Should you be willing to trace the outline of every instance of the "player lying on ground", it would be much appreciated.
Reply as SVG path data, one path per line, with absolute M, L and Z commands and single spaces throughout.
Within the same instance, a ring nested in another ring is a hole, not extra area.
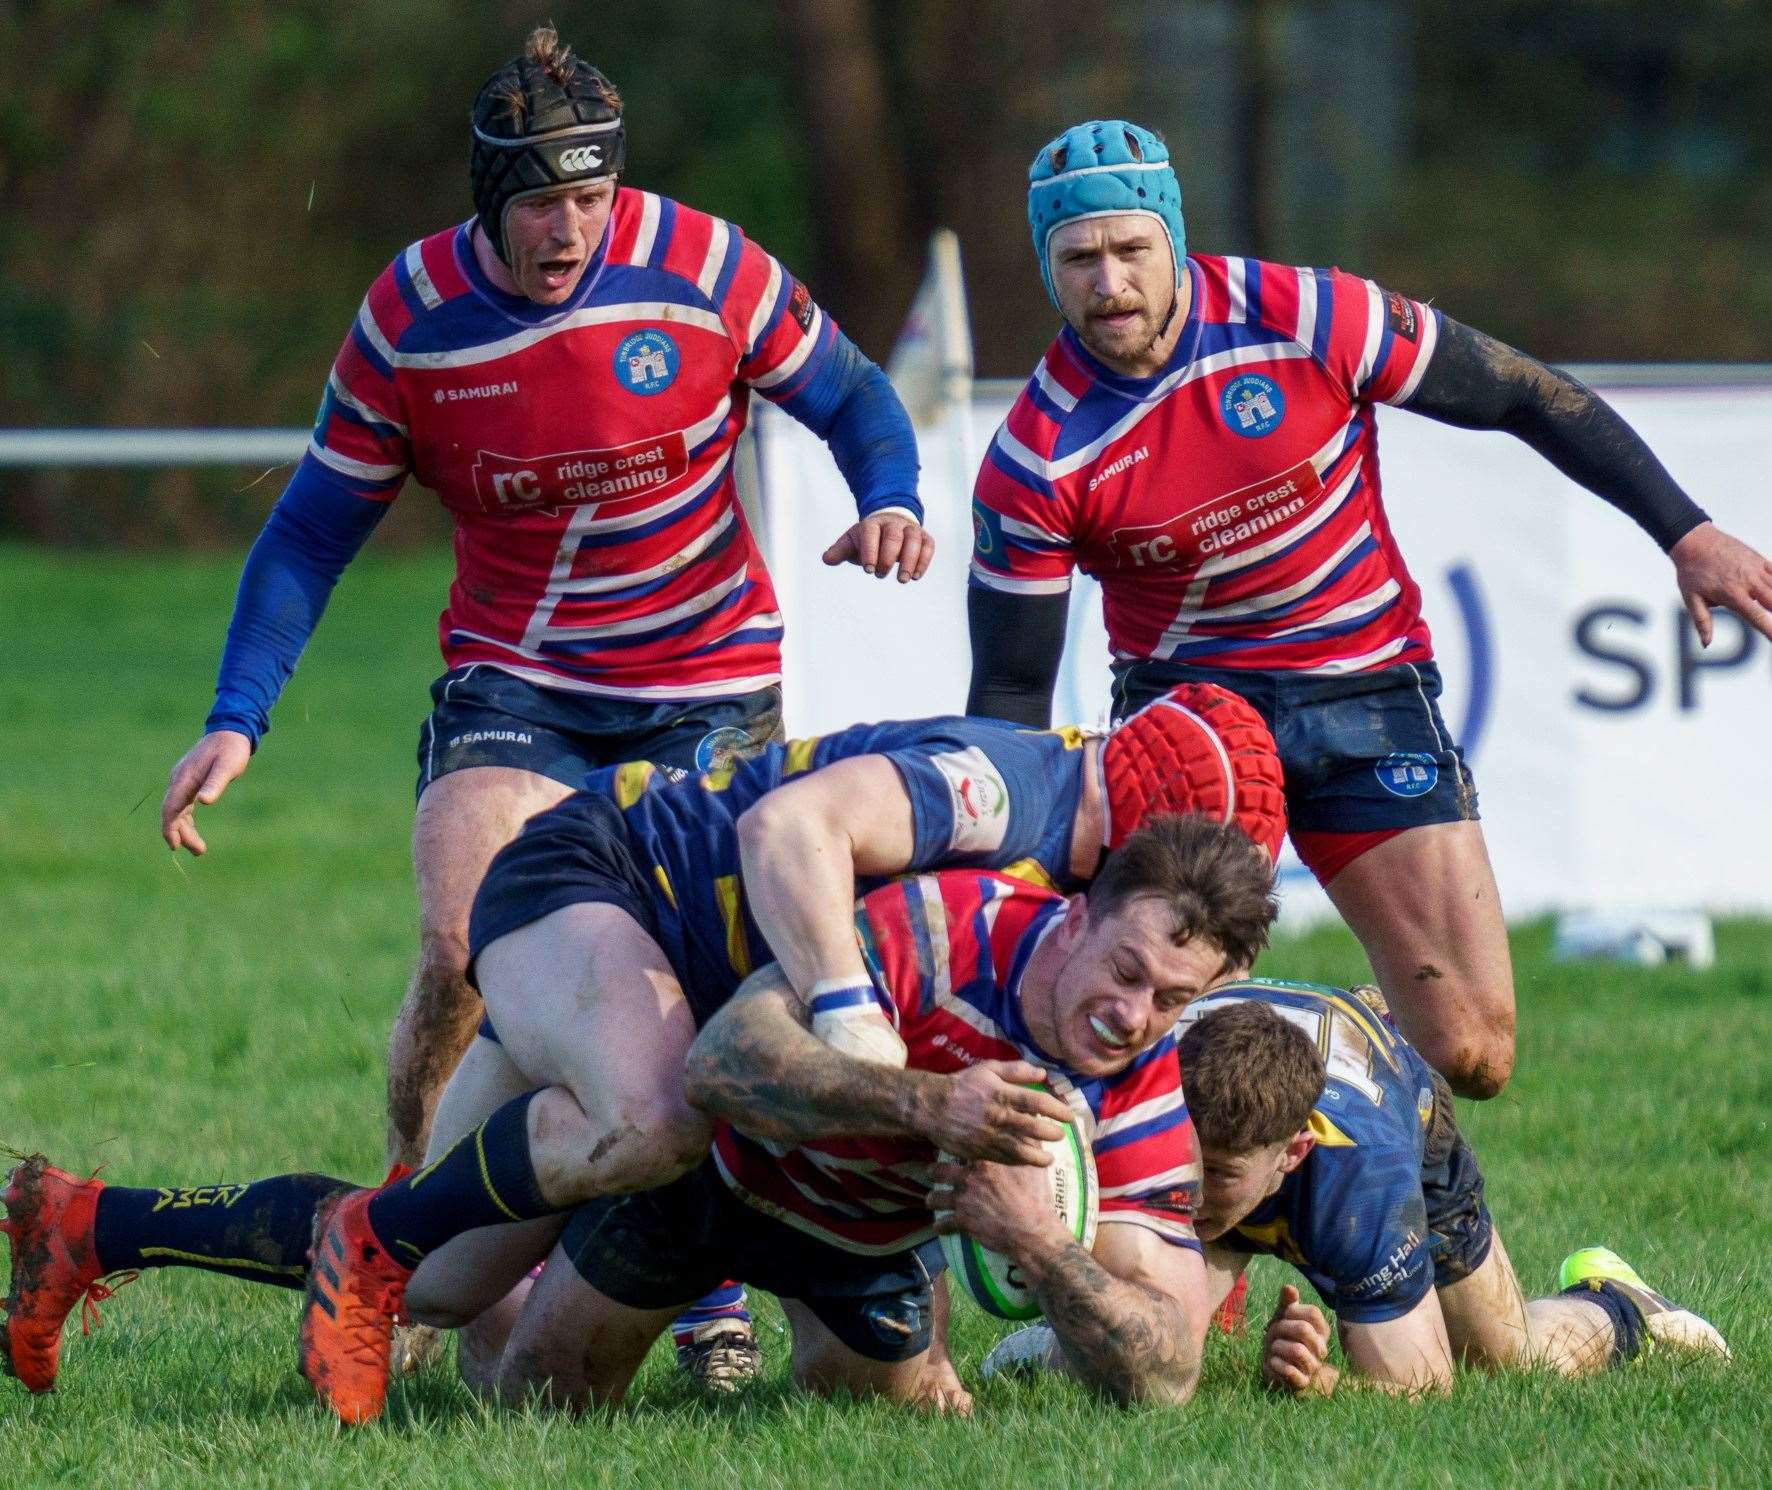
M 653 1341 L 707 1276 L 726 1271 L 781 1295 L 795 1334 L 795 1379 L 810 1389 L 848 1388 L 912 1402 L 926 1391 L 930 1277 L 943 1267 L 932 1200 L 953 1212 L 946 1223 L 1016 1260 L 1084 1379 L 1120 1402 L 1182 1403 L 1193 1392 L 1209 1310 L 1205 1268 L 1190 1219 L 1200 1176 L 1170 1031 L 1183 1007 L 1264 942 L 1273 913 L 1270 861 L 1237 830 L 1194 816 L 1155 819 L 1111 855 L 1085 896 L 1061 897 L 1003 877 L 950 870 L 873 890 L 857 916 L 873 997 L 902 1043 L 901 1067 L 834 1050 L 814 1034 L 815 1010 L 779 969 L 756 974 L 704 1029 L 689 1054 L 687 1095 L 717 1122 L 712 1157 L 670 1186 L 597 1202 L 574 1215 L 517 1321 L 496 1379 L 502 1395 L 576 1405 L 620 1400 Z M 1038 1141 L 1061 1136 L 1055 1117 L 1086 1124 L 1099 1170 L 1101 1210 L 1092 1254 L 1053 1217 Z M 955 1117 L 965 1107 L 978 1114 L 979 1128 L 956 1136 Z M 939 1149 L 971 1162 L 936 1165 Z
M 1405 1032 L 1462 1095 L 1487 1098 L 1503 1087 L 1514 1064 L 1515 1001 L 1508 943 L 1469 768 L 1436 703 L 1442 686 L 1420 597 L 1384 511 L 1376 405 L 1391 404 L 1460 428 L 1507 431 L 1639 524 L 1670 558 L 1679 593 L 1707 645 L 1716 604 L 1772 638 L 1772 563 L 1712 523 L 1616 412 L 1581 383 L 1415 300 L 1348 273 L 1188 251 L 1180 188 L 1161 137 L 1124 121 L 1089 121 L 1063 132 L 1029 166 L 1028 215 L 1041 278 L 1065 324 L 994 439 L 977 477 L 970 613 L 973 669 L 968 711 L 1044 725 L 1066 634 L 1067 593 L 1076 566 L 1101 580 L 1119 713 L 1182 681 L 1217 682 L 1247 696 L 1268 718 L 1284 763 L 1293 843 L 1362 944 Z
M 1562 1264 L 1559 1295 L 1527 1301 L 1483 1198 L 1484 1178 L 1456 1124 L 1448 1085 L 1360 996 L 1320 985 L 1249 981 L 1220 988 L 1188 1010 L 1177 1041 L 1184 1086 L 1199 1136 L 1206 1179 L 1196 1227 L 1206 1247 L 1214 1295 L 1226 1293 L 1253 1252 L 1280 1255 L 1302 1272 L 1333 1314 L 1353 1379 L 1403 1393 L 1451 1387 L 1455 1360 L 1487 1368 L 1547 1366 L 1572 1377 L 1633 1357 L 1645 1341 L 1727 1354 L 1723 1339 L 1709 1324 L 1648 1289 L 1624 1262 L 1600 1247 L 1575 1253 Z M 1288 1284 L 1265 1332 L 1262 1373 L 1270 1387 L 1297 1393 L 1331 1394 L 1341 1374 L 1327 1361 L 1329 1332 L 1324 1314 Z M 1042 1356 L 1041 1336 L 1026 1330 L 997 1348 L 996 1365 Z
M 504 1044 L 487 1027 L 450 1083 L 429 1166 L 411 1179 L 357 1195 L 333 1215 L 335 1236 L 355 1236 L 362 1264 L 343 1278 L 330 1265 L 313 1280 L 304 1358 L 330 1404 L 354 1421 L 376 1414 L 385 1394 L 388 1320 L 404 1296 L 408 1314 L 439 1325 L 465 1324 L 502 1296 L 552 1244 L 565 1212 L 593 1196 L 669 1182 L 705 1155 L 710 1128 L 682 1099 L 682 1062 L 695 1028 L 768 953 L 771 907 L 794 907 L 816 924 L 801 896 L 843 880 L 829 865 L 813 876 L 804 839 L 792 854 L 770 848 L 771 822 L 800 834 L 809 820 L 829 832 L 821 854 L 851 856 L 850 877 L 942 862 L 1013 865 L 1066 886 L 1084 879 L 1147 811 L 1203 806 L 1236 819 L 1269 846 L 1280 837 L 1278 769 L 1261 724 L 1242 702 L 1215 690 L 1180 694 L 1100 739 L 953 719 L 866 727 L 770 750 L 731 769 L 673 784 L 646 765 L 619 768 L 532 823 L 490 871 L 475 911 L 480 983 Z M 35 1391 L 54 1385 L 62 1322 L 80 1298 L 110 1272 L 164 1265 L 200 1265 L 260 1281 L 302 1286 L 313 1204 L 340 1182 L 305 1175 L 192 1191 L 198 1204 L 163 1207 L 159 1192 L 79 1182 L 38 1165 L 16 1172 L 6 1195 L 15 1258 L 4 1339 L 9 1369 Z M 748 814 L 776 786 L 806 814 Z M 347 1383 L 322 1364 L 334 1343 L 358 1365 Z M 852 1013 L 840 979 L 822 1028 Z M 336 1323 L 344 1338 L 313 1347 L 314 1319 Z M 740 869 L 766 887 L 753 919 Z

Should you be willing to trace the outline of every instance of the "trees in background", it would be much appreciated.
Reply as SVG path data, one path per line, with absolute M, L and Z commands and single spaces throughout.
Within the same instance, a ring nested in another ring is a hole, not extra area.
M 669 7 L 557 4 L 550 13 L 564 35 L 619 82 L 629 100 L 631 179 L 737 220 L 798 271 L 870 354 L 884 357 L 920 274 L 925 232 L 940 223 L 961 233 L 982 372 L 1021 377 L 1052 333 L 1022 214 L 1027 159 L 1061 125 L 1087 115 L 1128 114 L 1165 131 L 1178 160 L 1194 247 L 1357 267 L 1554 360 L 1745 360 L 1772 356 L 1772 94 L 1772 8 L 1720 0 L 1676 8 L 1640 0 L 1419 0 L 782 0 L 775 6 L 682 0 Z M 471 93 L 540 16 L 531 4 L 398 0 L 350 8 L 334 0 L 238 0 L 228 7 L 22 0 L 0 16 L 0 424 L 257 425 L 305 421 L 366 283 L 410 239 L 468 215 L 465 127 Z M 231 542 L 253 527 L 282 483 L 275 473 L 172 473 L 0 475 L 0 530 L 74 542 Z

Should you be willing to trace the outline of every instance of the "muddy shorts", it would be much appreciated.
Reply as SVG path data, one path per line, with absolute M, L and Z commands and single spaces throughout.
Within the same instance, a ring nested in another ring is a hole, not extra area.
M 1184 666 L 1152 660 L 1115 665 L 1114 717 L 1122 718 L 1181 682 L 1214 683 L 1241 695 L 1260 712 L 1274 736 L 1283 769 L 1290 833 L 1303 861 L 1324 884 L 1359 853 L 1385 837 L 1413 827 L 1478 819 L 1475 783 L 1438 707 L 1443 681 L 1433 663 L 1406 664 L 1365 672 L 1333 675 Z
M 1427 1122 L 1422 1167 L 1422 1181 L 1436 1288 L 1466 1279 L 1487 1259 L 1493 1240 L 1493 1222 L 1484 1200 L 1484 1180 L 1473 1151 L 1457 1127 L 1452 1093 L 1443 1076 L 1432 1073 L 1433 1109 Z

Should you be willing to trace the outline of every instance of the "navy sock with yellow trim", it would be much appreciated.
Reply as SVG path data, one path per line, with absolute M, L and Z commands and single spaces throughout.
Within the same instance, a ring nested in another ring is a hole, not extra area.
M 1562 1290 L 1563 1294 L 1594 1305 L 1606 1313 L 1613 1329 L 1613 1350 L 1608 1365 L 1619 1365 L 1633 1360 L 1640 1350 L 1644 1333 L 1643 1315 L 1633 1300 L 1615 1282 L 1594 1279 L 1582 1282 Z
M 132 1188 L 106 1184 L 98 1196 L 94 1225 L 94 1250 L 100 1267 L 106 1272 L 185 1265 L 291 1289 L 302 1289 L 306 1274 L 314 1211 L 325 1197 L 352 1184 L 323 1174 L 299 1173 L 246 1183 L 177 1187 Z
M 550 1205 L 540 1192 L 529 1151 L 527 1111 L 537 1092 L 532 1091 L 506 1104 L 432 1164 L 380 1191 L 368 1204 L 367 1217 L 372 1230 L 392 1258 L 410 1267 L 457 1235 L 480 1227 L 537 1218 L 570 1208 Z

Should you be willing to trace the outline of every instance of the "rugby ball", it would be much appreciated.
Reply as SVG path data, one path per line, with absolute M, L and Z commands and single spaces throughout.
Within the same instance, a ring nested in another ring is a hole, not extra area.
M 1008 1320 L 1023 1321 L 1039 1318 L 1043 1311 L 1033 1292 L 1023 1284 L 1019 1267 L 1008 1257 L 981 1245 L 966 1234 L 950 1234 L 940 1237 L 952 1280 L 950 1286 L 989 1314 Z M 1054 1161 L 1045 1170 L 1054 1213 L 1084 1250 L 1092 1248 L 1098 1215 L 1098 1184 L 1093 1152 L 1079 1123 L 1068 1124 L 1064 1136 L 1044 1145 Z M 948 1154 L 941 1155 L 942 1162 L 955 1162 Z

